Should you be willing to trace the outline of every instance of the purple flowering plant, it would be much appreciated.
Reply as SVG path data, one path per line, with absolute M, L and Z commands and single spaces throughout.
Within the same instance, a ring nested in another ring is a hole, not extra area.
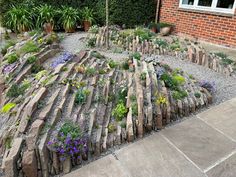
M 209 92 L 214 93 L 216 92 L 216 86 L 215 82 L 208 81 L 204 80 L 203 80 L 199 82 L 199 85 L 204 88 L 208 90 Z
M 88 151 L 87 141 L 85 137 L 84 139 L 81 134 L 80 127 L 74 124 L 74 123 L 67 122 L 63 124 L 58 133 L 57 137 L 56 137 L 51 141 L 48 142 L 48 144 L 49 148 L 50 148 L 58 153 L 60 157 L 60 160 L 63 161 L 69 156 L 70 157 L 74 160 L 79 159 L 83 156 L 82 155 L 87 153 Z
M 73 54 L 72 54 L 69 52 L 64 52 L 52 62 L 50 66 L 53 68 L 55 68 L 60 64 L 61 64 L 65 63 L 69 61 L 73 58 Z
M 4 66 L 2 72 L 5 74 L 11 73 L 17 66 L 17 64 L 15 63 L 11 64 L 9 64 Z

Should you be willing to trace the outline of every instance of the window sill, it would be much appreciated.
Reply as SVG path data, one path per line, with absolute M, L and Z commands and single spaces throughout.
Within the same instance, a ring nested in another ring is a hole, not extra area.
M 181 11 L 193 12 L 198 13 L 208 14 L 220 16 L 229 17 L 234 17 L 235 15 L 235 14 L 224 12 L 211 11 L 207 10 L 195 9 L 183 7 L 179 7 L 178 10 Z

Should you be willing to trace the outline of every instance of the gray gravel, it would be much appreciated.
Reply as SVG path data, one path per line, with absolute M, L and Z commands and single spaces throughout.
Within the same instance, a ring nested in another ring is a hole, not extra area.
M 208 68 L 203 67 L 185 60 L 181 60 L 171 56 L 156 56 L 155 59 L 158 62 L 162 62 L 168 64 L 170 67 L 175 68 L 181 68 L 181 69 L 189 74 L 193 75 L 196 79 L 200 80 L 204 80 L 211 81 L 215 82 L 217 91 L 216 90 L 214 104 L 219 104 L 226 101 L 236 97 L 236 79 L 232 77 L 228 77 L 222 74 L 216 72 Z M 150 59 L 150 56 L 149 58 L 146 59 Z
M 70 52 L 74 54 L 78 53 L 81 50 L 86 49 L 85 37 L 86 38 L 88 34 L 89 33 L 81 32 L 77 32 L 79 33 L 65 34 L 65 38 L 62 40 L 61 45 L 64 49 L 65 50 Z

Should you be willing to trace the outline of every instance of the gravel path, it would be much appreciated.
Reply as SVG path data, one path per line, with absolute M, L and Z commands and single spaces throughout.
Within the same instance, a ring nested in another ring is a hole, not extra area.
M 79 33 L 67 34 L 66 34 L 64 39 L 62 40 L 61 45 L 64 49 L 65 50 L 70 52 L 74 54 L 79 52 L 81 50 L 86 49 L 86 47 L 85 38 L 86 38 L 88 33 L 82 32 L 77 32 Z
M 215 101 L 214 99 L 215 104 L 219 104 L 226 101 L 236 97 L 236 79 L 232 77 L 228 77 L 222 74 L 215 72 L 212 70 L 192 63 L 188 61 L 181 60 L 171 56 L 156 56 L 155 58 L 158 62 L 162 62 L 167 64 L 173 68 L 181 68 L 181 69 L 189 74 L 193 75 L 196 79 L 200 80 L 204 80 L 211 81 L 215 82 L 217 90 L 215 94 Z
M 155 59 L 156 60 L 160 62 L 163 62 L 169 65 L 173 68 L 181 68 L 181 69 L 189 74 L 193 75 L 196 79 L 201 80 L 214 81 L 217 87 L 217 90 L 215 94 L 215 104 L 219 104 L 235 97 L 236 97 L 236 79 L 232 77 L 228 77 L 207 68 L 192 63 L 188 61 L 181 60 L 171 56 L 156 56 Z M 83 49 L 87 49 L 84 41 L 85 37 L 86 39 L 87 33 L 83 33 L 79 32 L 81 33 L 75 33 L 67 35 L 61 44 L 65 50 L 70 51 L 68 52 L 76 53 Z M 129 56 L 125 53 L 120 54 L 118 53 L 112 53 L 111 51 L 105 52 L 107 51 L 99 51 L 101 54 L 109 58 L 111 58 L 115 60 L 121 60 Z

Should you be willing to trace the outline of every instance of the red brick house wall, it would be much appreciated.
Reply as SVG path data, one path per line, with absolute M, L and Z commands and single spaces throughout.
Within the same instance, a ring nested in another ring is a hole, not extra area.
M 173 23 L 175 26 L 174 32 L 188 35 L 210 42 L 218 44 L 227 46 L 236 47 L 236 9 L 234 15 L 228 16 L 223 14 L 219 14 L 210 12 L 189 10 L 179 8 L 179 0 L 162 0 L 161 4 L 160 17 L 160 21 L 163 22 Z

